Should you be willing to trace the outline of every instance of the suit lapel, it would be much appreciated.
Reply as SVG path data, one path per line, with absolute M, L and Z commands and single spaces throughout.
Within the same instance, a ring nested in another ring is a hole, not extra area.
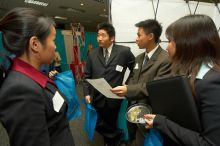
M 155 62 L 151 60 L 150 59 L 144 67 L 143 65 L 143 69 L 142 67 L 141 72 L 145 71 L 146 70 L 151 67 L 154 63 Z
M 138 64 L 138 67 L 136 73 L 137 71 L 136 77 L 133 77 L 138 80 L 142 69 L 142 65 L 145 54 L 146 53 L 142 53 L 140 57 L 137 59 L 136 64 Z
M 99 48 L 98 53 L 98 55 L 97 53 L 98 58 L 103 65 L 105 66 L 105 62 L 103 52 L 103 48 L 99 47 L 98 50 Z
M 114 59 L 117 55 L 117 47 L 114 43 L 112 49 L 110 56 L 109 61 L 108 59 L 107 65 L 111 63 L 112 59 L 113 61 Z
M 152 56 L 151 57 L 149 61 L 147 63 L 141 70 L 141 72 L 143 72 L 147 70 L 153 65 L 156 60 L 157 60 L 158 56 L 162 50 L 163 49 L 159 46 Z M 143 58 L 142 61 L 143 63 Z

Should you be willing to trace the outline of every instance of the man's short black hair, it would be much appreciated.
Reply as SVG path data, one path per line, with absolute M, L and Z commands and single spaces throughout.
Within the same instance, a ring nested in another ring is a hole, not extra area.
M 115 30 L 112 24 L 105 22 L 98 24 L 97 28 L 97 32 L 98 31 L 102 29 L 106 31 L 110 38 L 115 37 Z
M 159 41 L 160 36 L 162 32 L 162 27 L 158 21 L 153 19 L 147 19 L 149 20 L 142 21 L 134 25 L 137 27 L 142 27 L 144 30 L 145 34 L 152 33 L 154 34 L 155 42 L 158 43 Z

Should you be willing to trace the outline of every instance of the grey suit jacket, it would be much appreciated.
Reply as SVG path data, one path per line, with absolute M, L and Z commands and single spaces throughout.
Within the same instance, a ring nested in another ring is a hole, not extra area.
M 149 104 L 148 95 L 149 97 L 148 93 L 146 89 L 146 84 L 151 81 L 154 80 L 161 78 L 168 77 L 171 75 L 171 65 L 169 62 L 168 57 L 168 53 L 160 47 L 158 47 L 158 48 L 144 67 L 145 68 L 142 68 L 143 60 L 144 60 L 145 52 L 141 54 L 136 57 L 136 62 L 135 66 L 133 70 L 132 76 L 129 80 L 128 82 L 126 98 L 128 99 L 130 105 L 134 104 L 139 103 Z M 147 131 L 145 127 L 141 124 L 137 124 L 138 129 L 139 137 L 136 137 L 136 143 L 142 145 L 144 140 L 144 137 Z M 161 89 L 158 89 L 158 93 L 159 91 Z
M 150 59 L 144 67 L 143 69 L 142 66 L 142 65 L 145 54 L 145 52 L 141 54 L 136 57 L 136 61 L 134 69 L 131 77 L 128 82 L 126 98 L 130 101 L 135 101 L 143 103 L 148 103 L 147 99 L 148 93 L 146 89 L 146 85 L 148 81 L 149 82 L 153 80 L 165 77 L 170 76 L 171 68 L 170 69 L 171 66 L 168 59 L 168 53 L 160 47 L 158 47 L 158 48 Z
M 88 58 L 87 61 L 85 68 L 85 76 L 83 84 L 84 86 L 84 96 L 88 95 L 92 96 L 92 104 L 96 107 L 104 107 L 106 103 L 108 106 L 112 108 L 116 108 L 120 107 L 121 101 L 122 100 L 115 99 L 111 99 L 107 98 L 100 93 L 92 87 L 91 86 L 85 79 L 90 79 L 105 78 L 108 83 L 113 87 L 117 86 L 122 85 L 123 80 L 126 69 L 129 68 L 132 72 L 134 65 L 135 61 L 135 57 L 134 56 L 130 50 L 130 48 L 128 47 L 123 46 L 114 44 L 112 50 L 110 57 L 107 64 L 105 64 L 103 52 L 103 49 L 101 48 L 96 49 Z

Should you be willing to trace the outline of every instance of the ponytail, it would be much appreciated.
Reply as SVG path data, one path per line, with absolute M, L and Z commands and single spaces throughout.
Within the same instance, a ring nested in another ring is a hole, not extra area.
M 0 87 L 6 77 L 9 70 L 11 66 L 11 60 L 8 56 L 1 54 L 0 55 Z

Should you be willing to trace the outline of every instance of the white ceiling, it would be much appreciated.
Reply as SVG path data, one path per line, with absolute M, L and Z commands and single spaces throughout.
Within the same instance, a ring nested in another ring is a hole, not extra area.
M 100 14 L 107 16 L 108 14 L 108 6 L 109 0 L 39 0 L 37 1 L 45 2 L 49 2 L 49 4 L 47 7 L 39 6 L 31 4 L 24 3 L 25 0 L 0 0 L 0 17 L 1 17 L 9 10 L 15 7 L 31 7 L 37 9 L 41 11 L 47 15 L 52 17 L 56 16 L 67 17 L 67 20 L 61 20 L 55 19 L 56 22 L 58 27 L 61 27 L 70 28 L 70 23 L 73 22 L 80 23 L 85 27 L 85 31 L 96 31 L 96 27 L 98 23 L 105 21 L 109 21 L 107 17 L 101 17 Z M 67 8 L 71 9 L 73 11 L 68 11 Z M 79 4 L 84 3 L 83 7 Z M 103 10 L 105 9 L 106 11 Z
M 186 1 L 197 1 L 211 3 L 219 3 L 220 1 L 220 0 L 183 0 Z

